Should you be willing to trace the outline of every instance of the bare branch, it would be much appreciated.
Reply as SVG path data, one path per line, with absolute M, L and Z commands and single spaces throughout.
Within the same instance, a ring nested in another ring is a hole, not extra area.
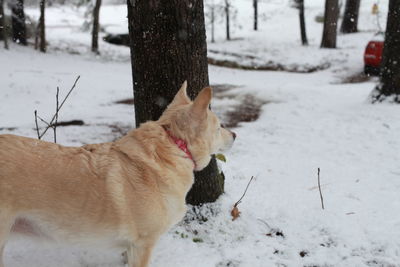
M 59 87 L 57 87 L 56 100 L 56 111 L 55 115 L 56 115 L 55 119 L 55 123 L 52 125 L 53 129 L 54 137 L 54 143 L 57 143 L 57 137 L 56 132 L 58 120 L 59 104 Z
M 77 83 L 80 78 L 80 76 L 78 76 L 75 81 L 72 87 L 69 91 L 68 93 L 63 100 L 60 105 L 56 105 L 58 106 L 56 112 L 53 116 L 49 124 L 46 128 L 41 134 L 39 139 L 44 136 L 44 135 L 47 131 L 49 128 L 53 128 L 54 121 L 56 120 L 56 116 L 58 120 L 58 113 L 61 109 L 65 102 L 76 86 Z
M 265 220 L 259 219 L 258 220 L 263 223 L 270 229 L 272 229 L 272 228 Z
M 235 208 L 238 204 L 240 204 L 241 201 L 245 195 L 247 191 L 250 184 L 254 178 L 254 176 L 252 176 L 248 183 L 244 192 L 242 196 L 234 205 Z
M 39 131 L 38 123 L 37 118 L 38 117 L 37 114 L 37 110 L 34 111 L 35 118 L 36 130 L 39 141 L 41 138 Z
M 320 180 L 320 168 L 318 168 L 318 186 L 320 194 L 322 208 L 324 211 L 324 204 L 323 197 L 321 189 Z
M 37 118 L 38 118 L 49 127 L 51 127 L 51 125 L 46 121 L 38 115 L 37 114 Z

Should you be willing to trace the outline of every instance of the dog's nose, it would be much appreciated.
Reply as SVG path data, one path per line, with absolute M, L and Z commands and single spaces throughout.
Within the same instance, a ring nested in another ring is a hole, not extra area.
M 235 132 L 231 132 L 234 140 L 236 139 L 236 133 Z

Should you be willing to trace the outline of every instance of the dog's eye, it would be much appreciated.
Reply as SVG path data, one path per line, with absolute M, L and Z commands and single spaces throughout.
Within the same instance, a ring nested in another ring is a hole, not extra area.
M 225 128 L 225 125 L 224 124 L 220 124 L 221 129 L 222 128 Z

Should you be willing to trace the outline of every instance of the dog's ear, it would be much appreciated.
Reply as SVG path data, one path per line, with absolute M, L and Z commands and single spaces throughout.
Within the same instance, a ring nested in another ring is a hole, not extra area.
M 191 103 L 191 101 L 187 95 L 186 88 L 187 90 L 187 81 L 184 81 L 184 82 L 179 90 L 175 96 L 171 104 L 176 105 L 182 105 Z
M 194 115 L 200 118 L 204 118 L 207 114 L 207 110 L 209 107 L 211 101 L 212 95 L 212 88 L 210 87 L 205 87 L 207 88 L 203 88 L 193 102 L 192 111 Z

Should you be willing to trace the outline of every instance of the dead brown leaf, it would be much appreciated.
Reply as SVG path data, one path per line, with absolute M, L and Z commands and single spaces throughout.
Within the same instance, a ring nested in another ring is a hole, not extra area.
M 240 215 L 240 213 L 241 213 L 236 205 L 235 205 L 231 212 L 232 220 L 233 221 L 237 219 Z

